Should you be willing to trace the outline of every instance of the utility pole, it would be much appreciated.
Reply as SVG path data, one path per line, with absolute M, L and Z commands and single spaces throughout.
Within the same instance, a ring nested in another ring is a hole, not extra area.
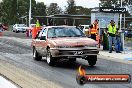
M 122 12 L 120 15 L 120 31 L 122 27 L 121 23 L 122 25 Z M 122 7 L 122 0 L 121 1 L 121 9 Z
M 19 12 L 18 8 L 19 4 L 18 6 L 18 0 L 17 1 L 17 19 L 18 17 L 17 23 L 19 23 Z
M 124 33 L 122 31 L 121 36 L 122 46 L 122 50 L 124 50 Z M 120 15 L 120 29 L 118 30 L 123 31 L 121 30 L 122 26 L 122 12 Z M 119 8 L 122 8 L 122 0 L 121 1 L 121 7 Z
M 30 0 L 30 4 L 29 11 L 29 27 L 31 27 L 31 0 Z

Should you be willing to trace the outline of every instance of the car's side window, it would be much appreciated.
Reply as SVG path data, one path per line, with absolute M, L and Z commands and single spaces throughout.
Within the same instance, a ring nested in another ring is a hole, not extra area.
M 41 30 L 38 35 L 39 40 L 42 34 L 42 30 Z
M 40 39 L 38 37 L 39 33 L 40 32 L 38 32 L 35 38 L 36 39 Z
M 41 37 L 42 36 L 46 36 L 46 29 L 47 28 L 43 29 Z
M 47 28 L 43 29 L 42 34 L 40 40 L 46 40 L 46 29 Z
M 39 30 L 37 34 L 35 39 L 40 39 L 40 35 L 43 33 L 41 31 L 43 30 Z
M 43 36 L 46 36 L 46 28 L 42 29 L 42 30 L 38 32 L 37 39 L 39 39 Z

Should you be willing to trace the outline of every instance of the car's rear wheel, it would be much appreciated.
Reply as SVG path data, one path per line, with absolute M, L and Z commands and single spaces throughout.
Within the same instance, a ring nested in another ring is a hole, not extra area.
M 94 66 L 96 63 L 97 59 L 97 55 L 92 55 L 94 56 L 88 56 L 86 59 L 88 62 L 90 66 Z
M 42 56 L 39 55 L 35 48 L 33 50 L 33 56 L 34 60 L 38 61 L 42 60 Z
M 54 66 L 55 64 L 55 60 L 52 56 L 50 50 L 51 49 L 47 49 L 46 59 L 49 66 Z

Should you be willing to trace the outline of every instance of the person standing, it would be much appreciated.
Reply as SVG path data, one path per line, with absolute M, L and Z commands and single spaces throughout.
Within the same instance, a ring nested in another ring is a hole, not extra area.
M 3 30 L 3 27 L 1 23 L 0 24 L 0 32 L 4 31 Z
M 90 34 L 92 39 L 96 40 L 96 36 L 98 36 L 98 31 L 99 29 L 98 24 L 98 20 L 96 19 L 92 25 L 90 27 Z
M 119 52 L 117 47 L 116 34 L 117 30 L 115 22 L 112 20 L 111 20 L 110 24 L 108 26 L 108 33 L 109 47 L 109 53 L 112 53 L 112 46 L 114 42 L 115 49 L 117 54 Z
M 32 37 L 33 39 L 37 37 L 36 36 L 38 32 L 41 28 L 39 21 L 39 20 L 36 21 L 36 25 L 32 30 Z
M 102 33 L 103 35 L 103 50 L 109 50 L 109 48 L 108 37 L 107 30 L 109 29 L 105 28 L 107 29 L 104 29 Z
M 0 36 L 2 36 L 3 27 L 1 23 L 0 24 Z

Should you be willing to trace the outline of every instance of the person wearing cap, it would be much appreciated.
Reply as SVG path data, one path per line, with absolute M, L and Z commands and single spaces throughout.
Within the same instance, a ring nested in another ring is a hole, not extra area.
M 96 35 L 97 37 L 99 28 L 98 26 L 98 20 L 96 19 L 92 25 L 90 27 L 90 34 L 92 39 L 96 40 Z
M 110 24 L 108 26 L 108 33 L 109 47 L 109 53 L 112 53 L 112 45 L 114 42 L 115 49 L 117 54 L 118 53 L 119 53 L 117 46 L 116 36 L 117 30 L 116 25 L 114 21 L 115 20 L 111 20 Z

